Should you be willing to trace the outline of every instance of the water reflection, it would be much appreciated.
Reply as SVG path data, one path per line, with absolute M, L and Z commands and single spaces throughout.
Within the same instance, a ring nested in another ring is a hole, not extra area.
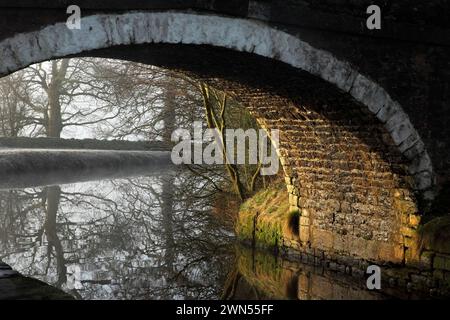
M 236 251 L 237 260 L 235 270 L 231 273 L 224 291 L 224 298 L 231 299 L 259 299 L 322 300 L 376 300 L 390 298 L 382 292 L 370 291 L 365 287 L 365 280 L 361 279 L 359 281 L 310 265 L 298 263 L 280 258 L 264 252 L 255 252 L 246 247 L 237 246 Z
M 49 185 L 54 185 L 108 179 L 114 179 L 138 176 L 147 176 L 151 175 L 156 176 L 175 170 L 175 167 L 171 164 L 169 160 L 165 162 L 164 155 L 160 156 L 161 152 L 153 151 L 148 154 L 153 154 L 159 165 L 144 163 L 130 165 L 124 162 L 118 164 L 110 163 L 103 167 L 89 163 L 90 164 L 74 166 L 72 163 L 66 168 L 56 168 L 45 170 L 36 170 L 32 167 L 26 168 L 25 172 L 16 173 L 17 169 L 5 174 L 3 172 L 0 180 L 0 190 L 13 189 L 21 189 Z M 64 162 L 63 158 L 61 161 Z
M 227 272 L 231 265 L 232 257 L 230 253 L 232 234 L 221 226 L 210 213 L 211 201 L 201 180 L 188 173 L 167 173 L 161 177 L 138 177 L 18 190 L 0 191 L 0 259 L 9 264 L 23 274 L 34 277 L 60 288 L 78 298 L 87 299 L 207 299 L 220 297 Z
M 68 293 L 78 299 L 324 299 L 383 299 L 394 296 L 404 298 L 412 297 L 394 289 L 386 293 L 367 291 L 364 280 L 349 279 L 323 269 L 282 259 L 266 252 L 256 252 L 237 244 L 231 231 L 212 212 L 216 197 L 202 178 L 188 171 L 177 172 L 164 170 L 159 175 L 118 178 L 60 185 L 0 191 L 0 259 L 24 275 L 41 280 Z M 24 278 L 0 280 L 0 294 L 7 291 L 11 298 L 10 287 L 16 288 L 18 297 L 38 297 L 40 292 L 47 297 L 55 297 L 55 292 Z

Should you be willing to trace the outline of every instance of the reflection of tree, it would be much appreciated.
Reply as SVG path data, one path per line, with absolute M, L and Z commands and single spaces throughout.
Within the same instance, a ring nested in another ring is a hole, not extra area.
M 162 185 L 161 200 L 161 212 L 163 219 L 163 229 L 165 240 L 165 263 L 167 274 L 171 275 L 174 268 L 174 250 L 175 244 L 173 230 L 173 213 L 174 197 L 173 193 L 174 185 L 174 175 L 169 174 L 163 178 Z M 176 105 L 174 89 L 171 83 L 167 82 L 164 88 L 164 113 L 163 121 L 164 125 L 163 132 L 163 141 L 167 143 L 171 143 L 171 136 L 175 129 L 176 121 Z
M 161 179 L 143 177 L 40 189 L 0 192 L 0 226 L 2 233 L 0 249 L 3 254 L 0 258 L 25 274 L 34 276 L 84 298 L 204 298 L 219 297 L 226 272 L 230 264 L 228 251 L 230 236 L 209 213 L 211 203 L 210 190 L 200 177 L 185 172 L 170 175 Z
M 238 269 L 236 268 L 229 272 L 229 273 L 227 278 L 225 282 L 223 292 L 221 298 L 223 300 L 231 300 L 235 298 L 236 292 L 238 288 L 239 282 L 241 278 L 241 274 L 240 274 Z
M 45 189 L 47 198 L 46 205 L 46 211 L 44 227 L 47 239 L 48 245 L 48 250 L 47 255 L 48 265 L 51 261 L 51 257 L 54 248 L 55 252 L 56 262 L 57 268 L 57 273 L 58 279 L 55 285 L 60 288 L 64 282 L 65 283 L 67 279 L 67 271 L 63 248 L 61 242 L 57 233 L 57 217 L 61 194 L 61 188 L 58 186 L 52 186 Z
M 172 274 L 174 267 L 174 250 L 175 244 L 173 230 L 173 194 L 172 194 L 174 183 L 174 178 L 171 174 L 169 177 L 164 177 L 162 184 L 161 200 L 162 205 L 161 208 L 162 220 L 163 218 L 162 228 L 164 235 L 165 255 L 165 264 L 168 274 Z
M 34 217 L 34 213 L 41 210 L 42 206 L 42 193 L 36 192 L 32 190 L 25 191 L 9 190 L 9 191 L 0 191 L 0 207 L 2 211 L 2 215 L 0 215 L 0 240 L 3 247 L 13 247 L 20 252 L 25 251 L 31 248 L 33 245 L 27 242 L 22 242 L 19 247 L 18 242 L 21 238 L 38 239 L 40 236 L 40 230 L 33 233 L 26 231 L 28 228 L 30 218 Z

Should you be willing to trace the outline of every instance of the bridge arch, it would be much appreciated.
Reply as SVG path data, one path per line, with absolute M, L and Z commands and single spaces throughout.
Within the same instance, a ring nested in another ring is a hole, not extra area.
M 282 88 L 262 96 L 266 102 L 264 106 L 258 106 L 258 94 L 242 95 L 245 87 L 234 81 L 225 81 L 229 89 L 252 111 L 265 128 L 280 128 L 282 134 L 278 152 L 284 168 L 291 206 L 300 210 L 300 237 L 303 244 L 320 248 L 341 246 L 340 250 L 355 254 L 360 246 L 371 245 L 369 257 L 403 260 L 405 243 L 400 230 L 406 226 L 402 219 L 418 212 L 416 196 L 431 200 L 434 195 L 433 166 L 424 144 L 402 107 L 379 85 L 359 72 L 349 63 L 340 60 L 331 53 L 314 47 L 294 35 L 257 21 L 204 14 L 173 12 L 132 12 L 121 14 L 99 14 L 82 18 L 80 30 L 69 30 L 64 23 L 58 23 L 33 32 L 18 34 L 0 42 L 0 77 L 37 62 L 74 55 L 82 55 L 92 51 L 122 46 L 167 44 L 171 50 L 185 46 L 207 46 L 255 56 L 279 63 L 275 67 L 288 72 L 300 72 L 304 80 L 295 85 L 285 96 Z M 318 81 L 333 93 L 327 98 L 319 96 L 325 92 L 309 92 L 309 97 L 294 97 L 301 84 L 308 89 L 308 81 L 314 84 Z M 332 234 L 337 233 L 346 236 L 337 244 Z

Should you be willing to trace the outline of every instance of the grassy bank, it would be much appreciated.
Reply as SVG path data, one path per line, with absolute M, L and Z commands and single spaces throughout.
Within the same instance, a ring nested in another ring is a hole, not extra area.
M 268 188 L 260 191 L 241 205 L 238 219 L 236 225 L 236 233 L 241 240 L 251 240 L 255 246 L 278 248 L 286 238 L 294 239 L 298 239 L 298 223 L 299 215 L 298 211 L 289 211 L 289 207 L 288 194 L 283 183 L 279 182 L 272 185 Z

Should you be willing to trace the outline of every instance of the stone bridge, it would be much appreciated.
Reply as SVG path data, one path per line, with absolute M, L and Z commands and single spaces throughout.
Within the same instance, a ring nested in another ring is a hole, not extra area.
M 180 71 L 227 91 L 251 111 L 265 129 L 280 129 L 280 146 L 278 151 L 284 170 L 291 209 L 300 211 L 298 242 L 305 248 L 331 251 L 379 261 L 405 262 L 416 260 L 417 254 L 411 243 L 418 225 L 430 214 L 448 214 L 445 200 L 449 193 L 449 178 L 450 28 L 450 4 L 442 1 L 409 1 L 279 0 L 244 1 L 230 0 L 131 0 L 127 1 L 65 0 L 0 0 L 0 76 L 5 76 L 36 62 L 70 56 L 97 56 L 137 61 Z M 66 27 L 66 7 L 74 3 L 81 7 L 81 30 L 71 30 Z M 382 30 L 367 30 L 367 6 L 378 3 L 382 14 Z

